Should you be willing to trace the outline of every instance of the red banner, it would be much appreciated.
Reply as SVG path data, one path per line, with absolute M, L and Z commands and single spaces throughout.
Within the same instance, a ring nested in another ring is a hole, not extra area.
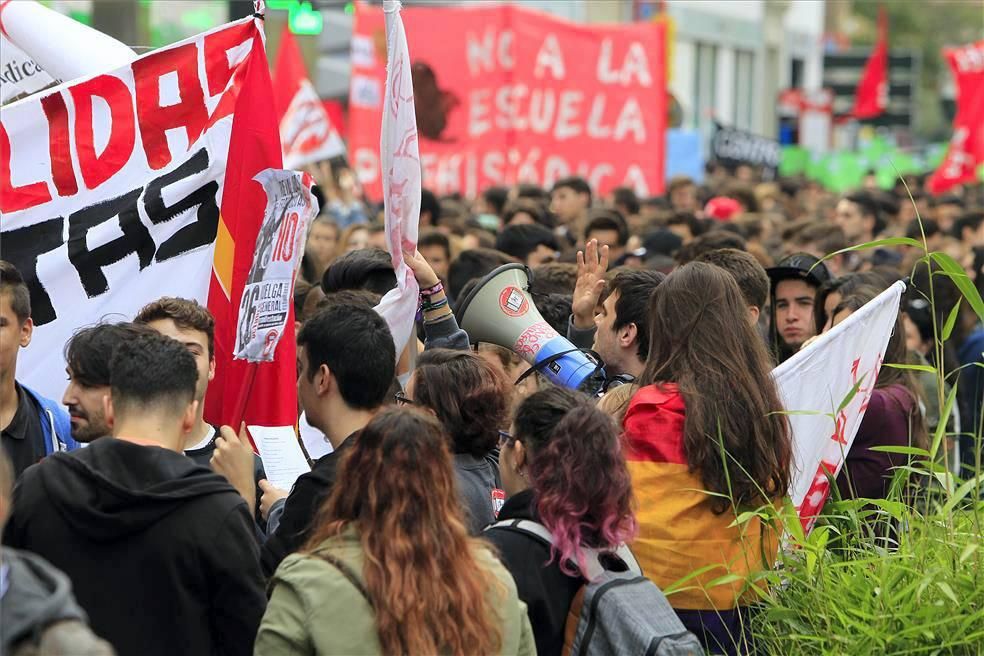
M 932 193 L 939 194 L 956 185 L 976 180 L 976 168 L 984 162 L 984 39 L 975 43 L 955 48 L 945 48 L 943 53 L 949 63 L 955 79 L 957 106 L 950 146 L 945 159 L 929 181 L 929 187 Z
M 582 175 L 602 195 L 620 185 L 633 186 L 642 197 L 662 193 L 666 121 L 664 26 L 655 22 L 620 25 L 580 25 L 512 5 L 459 8 L 407 8 L 403 13 L 410 53 L 424 186 L 440 194 L 458 191 L 469 197 L 492 185 L 532 182 L 546 186 L 567 175 Z M 357 4 L 352 50 L 349 145 L 351 159 L 368 194 L 377 199 L 382 196 L 379 150 L 385 79 L 386 45 L 382 10 Z

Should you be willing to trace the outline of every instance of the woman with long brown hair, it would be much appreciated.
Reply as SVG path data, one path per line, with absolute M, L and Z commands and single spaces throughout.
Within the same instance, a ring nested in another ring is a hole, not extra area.
M 746 319 L 747 307 L 732 275 L 716 266 L 696 261 L 673 272 L 654 292 L 650 302 L 651 353 L 624 419 L 626 456 L 637 501 L 638 538 L 631 547 L 647 576 L 664 590 L 691 575 L 678 592 L 666 595 L 686 627 L 697 635 L 711 653 L 742 653 L 747 651 L 747 607 L 756 597 L 748 587 L 757 572 L 770 567 L 777 553 L 776 534 L 756 516 L 736 524 L 737 514 L 773 503 L 786 494 L 790 481 L 791 439 L 775 384 L 770 373 L 770 359 L 763 341 Z M 724 576 L 726 584 L 713 583 Z
M 534 654 L 534 643 L 524 604 L 519 601 L 512 577 L 480 540 L 468 536 L 457 500 L 448 438 L 436 419 L 412 410 L 394 408 L 382 412 L 368 424 L 340 465 L 339 481 L 320 512 L 306 549 L 285 559 L 272 579 L 272 595 L 254 647 L 256 656 L 291 654 Z

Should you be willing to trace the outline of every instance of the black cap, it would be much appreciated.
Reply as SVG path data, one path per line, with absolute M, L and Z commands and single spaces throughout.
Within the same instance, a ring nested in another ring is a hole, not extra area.
M 642 239 L 642 244 L 649 256 L 660 255 L 673 256 L 682 246 L 682 239 L 670 230 L 664 228 L 660 228 L 646 233 Z
M 766 269 L 773 288 L 780 281 L 788 279 L 801 279 L 817 287 L 830 280 L 832 276 L 827 268 L 818 258 L 806 253 L 796 253 L 783 258 L 776 266 Z

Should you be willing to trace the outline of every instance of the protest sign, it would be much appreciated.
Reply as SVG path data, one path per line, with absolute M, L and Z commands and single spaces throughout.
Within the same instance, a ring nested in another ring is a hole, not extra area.
M 18 267 L 30 289 L 35 328 L 32 345 L 20 356 L 20 380 L 51 398 L 61 398 L 65 383 L 57 373 L 64 370 L 63 346 L 76 329 L 104 319 L 122 320 L 133 316 L 144 304 L 165 295 L 206 301 L 216 318 L 215 353 L 218 373 L 206 397 L 206 419 L 213 423 L 234 423 L 236 403 L 247 408 L 246 420 L 250 425 L 291 427 L 296 416 L 294 340 L 280 340 L 274 365 L 264 365 L 247 395 L 242 374 L 232 361 L 235 319 L 266 204 L 262 186 L 251 179 L 263 169 L 280 167 L 280 146 L 270 96 L 270 80 L 258 20 L 248 17 L 148 54 L 110 72 L 81 79 L 5 106 L 0 118 L 0 255 Z
M 274 97 L 278 115 L 285 169 L 299 169 L 308 164 L 345 155 L 345 146 L 322 102 L 308 76 L 299 46 L 286 24 L 280 38 L 280 46 L 274 77 Z
M 700 134 L 694 131 L 675 128 L 666 130 L 666 157 L 665 178 L 669 180 L 676 176 L 687 176 L 699 184 L 703 181 L 704 173 L 704 161 L 701 147 Z
M 736 166 L 742 164 L 762 167 L 767 177 L 774 177 L 775 173 L 781 162 L 781 146 L 777 140 L 757 135 L 747 131 L 730 128 L 715 124 L 715 131 L 711 141 L 711 150 L 712 158 L 727 166 Z
M 267 198 L 263 221 L 255 244 L 253 262 L 241 300 L 237 325 L 237 344 L 234 357 L 252 362 L 269 362 L 273 360 L 274 351 L 287 326 L 290 308 L 293 302 L 292 294 L 294 277 L 304 250 L 308 225 L 318 211 L 318 205 L 311 192 L 314 181 L 309 174 L 271 169 L 266 169 L 253 179 L 263 185 Z
M 943 193 L 955 185 L 975 181 L 977 167 L 984 162 L 984 40 L 960 47 L 944 49 L 944 55 L 950 65 L 957 89 L 957 109 L 953 125 L 953 133 L 945 159 L 930 179 L 928 185 L 932 192 L 938 194 Z
M 810 160 L 810 151 L 805 147 L 794 145 L 782 146 L 778 173 L 783 176 L 791 176 L 805 173 Z
M 408 39 L 415 100 L 424 185 L 439 194 L 458 191 L 470 198 L 489 186 L 527 182 L 548 186 L 561 177 L 581 174 L 601 195 L 620 185 L 633 186 L 642 198 L 662 193 L 666 122 L 664 25 L 658 22 L 583 26 L 515 5 L 480 5 L 467 7 L 415 7 L 402 12 Z M 386 53 L 382 11 L 357 2 L 352 48 L 349 155 L 362 183 L 372 198 L 381 198 L 384 172 L 377 149 L 384 99 Z
M 904 283 L 898 282 L 772 371 L 788 419 L 793 439 L 794 467 L 790 494 L 805 530 L 810 531 L 831 490 L 827 476 L 836 477 L 842 467 L 859 428 L 881 367 L 884 354 L 897 320 Z

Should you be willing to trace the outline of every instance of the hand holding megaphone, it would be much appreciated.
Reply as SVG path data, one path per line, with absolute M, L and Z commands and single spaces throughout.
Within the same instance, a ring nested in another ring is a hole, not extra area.
M 459 324 L 468 334 L 472 341 L 496 344 L 509 349 L 531 364 L 534 369 L 556 384 L 570 388 L 580 388 L 596 380 L 604 378 L 600 363 L 559 334 L 543 319 L 529 295 L 530 269 L 519 263 L 503 265 L 484 277 L 463 300 L 457 310 Z

